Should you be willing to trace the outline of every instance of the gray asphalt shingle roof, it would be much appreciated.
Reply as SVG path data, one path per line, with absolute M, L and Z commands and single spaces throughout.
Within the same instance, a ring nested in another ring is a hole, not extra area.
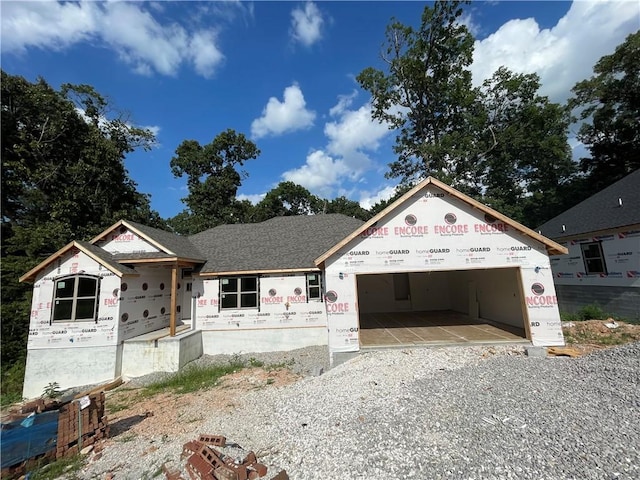
M 206 257 L 189 241 L 188 237 L 179 235 L 174 233 L 133 222 L 127 220 L 126 223 L 134 227 L 142 233 L 153 239 L 157 243 L 161 245 L 179 257 L 184 258 L 201 260 L 205 260 Z
M 80 245 L 84 248 L 89 251 L 103 262 L 104 265 L 112 268 L 125 274 L 137 274 L 138 272 L 134 269 L 122 264 L 118 263 L 117 259 L 113 255 L 101 248 L 88 242 L 76 240 L 76 243 Z
M 277 217 L 258 224 L 235 224 L 218 226 L 189 237 L 193 245 L 206 256 L 207 260 L 200 273 L 281 270 L 307 268 L 316 268 L 313 260 L 350 234 L 364 223 L 360 220 L 340 214 L 322 214 L 318 215 Z
M 549 238 L 562 238 L 592 232 L 628 226 L 640 223 L 640 169 L 595 194 L 540 226 L 537 230 Z M 621 207 L 619 203 L 619 198 L 623 202 Z

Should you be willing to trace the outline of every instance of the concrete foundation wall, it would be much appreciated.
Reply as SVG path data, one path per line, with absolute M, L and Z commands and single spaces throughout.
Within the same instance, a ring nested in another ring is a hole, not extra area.
M 561 312 L 574 313 L 588 305 L 596 304 L 600 306 L 605 313 L 619 316 L 632 320 L 640 320 L 640 288 L 634 287 L 598 286 L 596 287 L 588 285 L 556 285 L 556 291 L 558 299 L 558 305 Z
M 32 398 L 41 396 L 45 387 L 51 383 L 56 382 L 61 390 L 70 388 L 107 382 L 117 377 L 117 346 L 87 347 L 79 347 L 75 346 L 71 348 L 39 349 L 29 350 L 26 365 L 23 393 L 23 397 Z
M 191 361 L 200 357 L 203 353 L 202 335 L 200 331 L 190 331 L 173 337 L 166 336 L 155 340 L 129 340 L 124 342 L 122 352 L 122 375 L 126 377 L 135 377 L 144 375 L 154 372 L 175 372 Z
M 312 346 L 327 345 L 328 341 L 327 326 L 310 328 L 243 330 L 237 331 L 202 331 L 203 353 L 208 355 L 260 352 L 285 351 Z

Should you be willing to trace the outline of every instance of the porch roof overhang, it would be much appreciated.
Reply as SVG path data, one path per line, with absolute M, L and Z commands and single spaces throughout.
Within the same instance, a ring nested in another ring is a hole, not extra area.
M 246 275 L 255 275 L 278 274 L 296 273 L 313 272 L 321 271 L 321 269 L 317 267 L 307 267 L 305 268 L 277 269 L 277 270 L 272 269 L 264 270 L 249 270 L 227 271 L 205 272 L 195 272 L 194 275 L 202 278 L 213 277 L 235 276 Z

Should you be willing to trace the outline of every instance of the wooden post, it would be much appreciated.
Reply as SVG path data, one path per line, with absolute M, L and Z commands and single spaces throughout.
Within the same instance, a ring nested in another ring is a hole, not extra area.
M 172 266 L 171 298 L 170 323 L 170 336 L 172 337 L 176 335 L 176 326 L 177 304 L 177 285 L 178 281 L 177 277 L 178 269 L 178 265 L 176 264 Z

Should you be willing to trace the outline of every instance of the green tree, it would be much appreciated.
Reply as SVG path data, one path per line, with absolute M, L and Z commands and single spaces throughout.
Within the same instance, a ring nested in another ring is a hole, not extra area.
M 482 121 L 479 125 L 478 149 L 475 154 L 477 190 L 484 189 L 479 198 L 503 213 L 530 226 L 535 226 L 554 216 L 564 209 L 564 202 L 556 190 L 570 182 L 575 172 L 567 137 L 570 115 L 568 109 L 538 94 L 540 84 L 538 74 L 514 74 L 502 66 L 478 89 L 478 97 L 482 110 Z
M 341 196 L 329 201 L 325 201 L 324 213 L 339 213 L 366 221 L 372 217 L 372 214 L 367 210 L 361 207 L 359 203 L 355 201 L 347 199 L 345 196 Z
M 272 218 L 280 216 L 305 215 L 320 213 L 322 210 L 322 200 L 309 192 L 306 188 L 289 181 L 279 183 L 275 188 L 268 192 L 262 200 L 255 206 L 252 221 L 259 222 Z
M 256 145 L 242 134 L 229 129 L 215 137 L 211 143 L 203 146 L 195 140 L 184 140 L 176 150 L 176 156 L 171 159 L 171 170 L 175 177 L 180 178 L 186 175 L 189 194 L 183 201 L 187 204 L 187 209 L 169 221 L 176 232 L 187 234 L 195 233 L 221 224 L 241 222 L 246 214 L 246 205 L 236 199 L 237 190 L 247 174 L 243 171 L 238 171 L 237 167 L 242 167 L 247 160 L 257 158 L 261 152 Z
M 570 107 L 578 111 L 578 119 L 586 121 L 580 127 L 577 138 L 588 147 L 591 157 L 581 159 L 581 169 L 588 174 L 591 191 L 602 189 L 640 167 L 640 31 L 628 36 L 624 42 L 616 48 L 613 54 L 604 56 L 596 63 L 593 69 L 595 75 L 576 84 L 572 90 L 574 97 L 569 100 Z
M 398 131 L 394 149 L 399 158 L 390 164 L 389 178 L 400 178 L 401 183 L 410 183 L 418 179 L 431 175 L 454 186 L 465 185 L 465 175 L 472 167 L 468 162 L 469 152 L 473 150 L 475 97 L 471 84 L 471 74 L 468 68 L 472 61 L 473 37 L 461 22 L 462 9 L 460 1 L 439 1 L 424 9 L 418 30 L 394 20 L 387 28 L 382 58 L 386 65 L 387 72 L 370 67 L 362 71 L 357 78 L 360 85 L 372 95 L 373 116 Z
M 163 225 L 159 215 L 151 210 L 148 196 L 138 192 L 124 165 L 125 155 L 138 148 L 150 148 L 155 140 L 150 131 L 132 126 L 121 116 L 109 117 L 109 106 L 105 99 L 89 85 L 65 85 L 57 92 L 42 79 L 32 83 L 19 76 L 13 76 L 2 71 L 1 92 L 2 226 L 2 367 L 3 373 L 24 355 L 29 318 L 31 287 L 17 283 L 21 275 L 74 238 L 83 239 L 90 238 L 122 217 L 156 226 Z

